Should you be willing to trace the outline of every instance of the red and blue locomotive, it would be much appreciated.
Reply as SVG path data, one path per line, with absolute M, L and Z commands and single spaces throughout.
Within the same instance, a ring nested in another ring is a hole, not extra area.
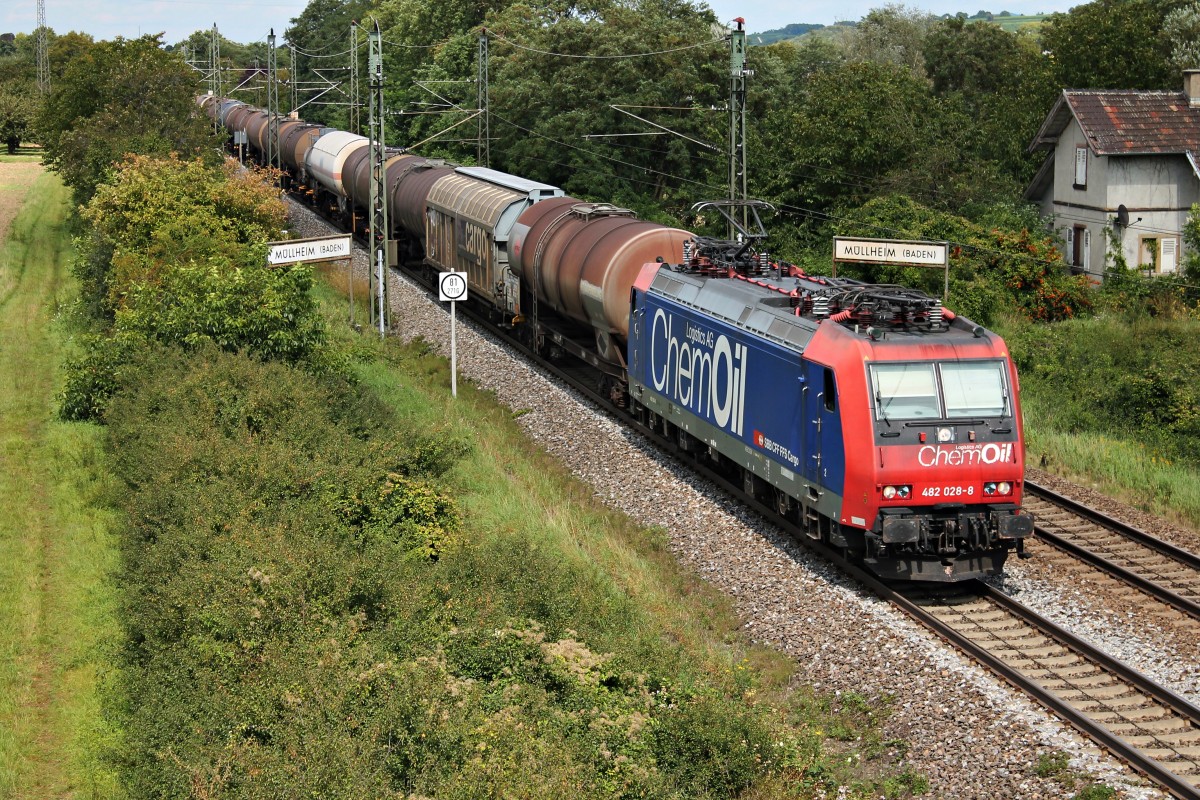
M 745 244 L 696 240 L 683 264 L 647 263 L 633 285 L 627 357 L 631 407 L 648 423 L 680 443 L 740 471 L 745 488 L 800 524 L 808 535 L 842 549 L 880 576 L 946 582 L 997 573 L 1010 550 L 1021 552 L 1024 538 L 1032 534 L 1032 518 L 1020 508 L 1023 473 L 1022 430 L 1015 371 L 1002 339 L 943 308 L 937 299 L 904 288 L 805 275 L 800 270 L 768 264 Z

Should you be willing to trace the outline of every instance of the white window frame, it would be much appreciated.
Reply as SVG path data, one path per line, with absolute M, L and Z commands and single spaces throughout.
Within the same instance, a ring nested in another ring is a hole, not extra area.
M 1178 237 L 1171 236 L 1159 237 L 1159 247 L 1158 270 L 1160 274 L 1172 274 L 1177 271 L 1178 261 L 1179 242 Z
M 1074 171 L 1074 188 L 1083 189 L 1087 188 L 1088 146 L 1084 144 L 1082 145 L 1076 145 Z

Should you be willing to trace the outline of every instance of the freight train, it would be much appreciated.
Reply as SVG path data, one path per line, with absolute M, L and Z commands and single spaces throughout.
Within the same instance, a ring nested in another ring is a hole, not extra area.
M 883 578 L 947 582 L 995 574 L 1033 531 L 1032 517 L 1022 509 L 1023 445 L 1017 374 L 1002 339 L 915 290 L 805 274 L 794 266 L 770 260 L 762 250 L 761 204 L 707 203 L 698 207 L 739 227 L 738 240 L 716 239 L 637 219 L 629 210 L 567 197 L 561 189 L 486 168 L 458 166 L 405 153 L 389 153 L 385 167 L 386 201 L 399 259 L 419 258 L 430 270 L 466 271 L 473 301 L 542 356 L 578 358 L 596 368 L 610 401 L 688 457 L 708 460 L 810 537 L 839 550 Z M 279 151 L 288 182 L 325 213 L 351 227 L 361 223 L 371 187 L 368 139 L 290 118 L 278 124 L 278 140 L 268 143 L 267 113 L 239 102 L 205 95 L 197 101 L 230 135 L 243 131 L 253 157 Z

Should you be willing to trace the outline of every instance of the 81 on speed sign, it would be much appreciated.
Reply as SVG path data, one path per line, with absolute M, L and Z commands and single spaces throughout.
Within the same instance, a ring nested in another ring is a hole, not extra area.
M 438 281 L 439 301 L 444 302 L 463 301 L 467 299 L 467 272 L 440 272 Z

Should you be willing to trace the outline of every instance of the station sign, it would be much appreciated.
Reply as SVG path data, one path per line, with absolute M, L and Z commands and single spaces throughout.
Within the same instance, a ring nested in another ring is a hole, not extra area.
M 949 246 L 943 242 L 850 238 L 834 237 L 834 262 L 853 263 L 869 263 L 941 268 L 948 266 Z
M 350 235 L 294 240 L 269 243 L 268 264 L 277 265 L 351 258 L 351 239 Z

